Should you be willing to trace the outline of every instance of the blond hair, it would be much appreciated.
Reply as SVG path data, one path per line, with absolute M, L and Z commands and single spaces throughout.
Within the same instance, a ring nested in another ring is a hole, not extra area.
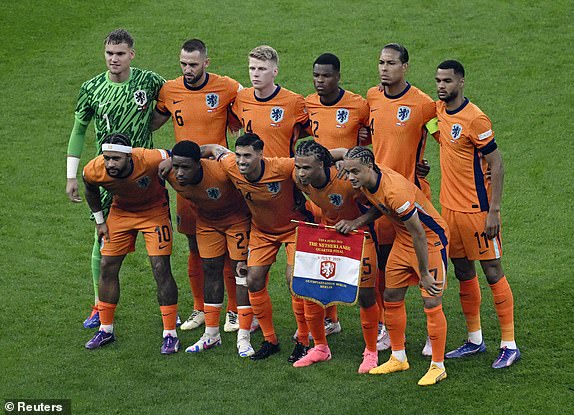
M 251 50 L 248 57 L 263 61 L 270 61 L 276 65 L 278 65 L 279 59 L 278 54 L 276 50 L 270 46 L 266 45 L 261 45 Z

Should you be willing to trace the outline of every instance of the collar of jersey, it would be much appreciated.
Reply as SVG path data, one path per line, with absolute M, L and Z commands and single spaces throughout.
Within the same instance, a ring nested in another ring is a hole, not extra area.
M 372 194 L 376 193 L 379 188 L 381 179 L 382 177 L 382 172 L 379 172 L 378 175 L 376 184 L 374 192 L 369 189 L 366 189 Z
M 462 104 L 457 108 L 451 111 L 447 110 L 446 111 L 447 114 L 449 115 L 453 115 L 463 110 L 469 102 L 470 102 L 468 98 L 465 97 L 465 98 Z
M 253 180 L 250 180 L 246 178 L 247 181 L 251 183 L 255 183 L 260 181 L 264 175 L 265 173 L 265 164 L 263 159 L 260 161 L 261 165 L 261 169 L 262 167 L 261 173 L 259 177 Z
M 333 106 L 337 104 L 342 99 L 345 92 L 346 91 L 341 88 L 339 88 L 339 93 L 337 97 L 333 102 L 329 103 L 324 103 L 322 102 L 320 96 L 319 99 L 320 103 L 324 106 Z
M 326 175 L 326 180 L 324 185 L 322 186 L 316 187 L 316 189 L 323 189 L 327 187 L 331 180 L 331 167 L 330 167 L 325 171 Z
M 407 81 L 406 83 L 407 85 L 403 91 L 396 95 L 392 96 L 387 94 L 385 90 L 383 89 L 384 94 L 386 98 L 391 99 L 397 99 L 402 97 L 403 96 L 410 90 L 411 86 Z
M 120 87 L 130 82 L 132 78 L 133 74 L 133 68 L 130 67 L 130 74 L 128 78 L 125 81 L 121 82 L 115 82 L 110 79 L 110 74 L 109 69 L 106 73 L 106 80 L 108 83 L 109 84 L 113 86 Z
M 196 185 L 198 184 L 202 181 L 204 173 L 203 168 L 200 162 L 198 173 L 198 179 L 194 181 L 195 180 L 190 181 L 191 186 L 192 185 Z
M 209 73 L 206 73 L 206 77 L 204 82 L 200 85 L 196 87 L 194 87 L 186 83 L 185 77 L 183 77 L 183 81 L 185 88 L 192 91 L 196 91 L 200 90 L 206 86 L 209 80 Z
M 275 91 L 269 96 L 265 98 L 258 98 L 255 94 L 255 89 L 253 92 L 254 97 L 256 101 L 261 102 L 265 102 L 269 101 L 274 98 L 278 94 L 281 89 L 281 86 L 278 84 L 277 83 Z

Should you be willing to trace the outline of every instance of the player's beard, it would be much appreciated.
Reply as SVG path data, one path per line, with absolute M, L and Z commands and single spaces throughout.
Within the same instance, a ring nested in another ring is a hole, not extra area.
M 444 102 L 447 103 L 451 102 L 457 98 L 458 98 L 458 93 L 456 90 L 449 93 L 448 93 L 443 97 L 441 98 L 439 95 L 439 99 Z
M 202 77 L 204 72 L 202 70 L 202 72 L 197 74 L 194 76 L 189 77 L 189 75 L 184 75 L 185 77 L 186 83 L 190 85 L 196 84 L 201 78 Z

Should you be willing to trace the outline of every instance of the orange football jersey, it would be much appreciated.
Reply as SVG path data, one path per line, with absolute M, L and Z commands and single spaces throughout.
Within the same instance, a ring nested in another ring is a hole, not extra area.
M 193 202 L 199 216 L 207 223 L 214 223 L 218 226 L 225 226 L 242 221 L 249 216 L 249 212 L 241 194 L 234 186 L 217 161 L 201 159 L 201 163 L 200 178 L 198 183 L 190 184 L 183 186 L 177 183 L 175 173 L 172 169 L 167 179 L 171 186 L 183 197 Z
M 297 187 L 314 203 L 322 210 L 321 223 L 331 226 L 344 219 L 351 220 L 355 219 L 362 215 L 359 205 L 359 200 L 365 200 L 361 192 L 353 188 L 348 180 L 337 177 L 338 172 L 336 167 L 331 167 L 329 171 L 328 182 L 323 188 L 315 188 L 310 184 L 304 185 L 296 179 L 295 172 L 293 177 Z
M 427 244 L 429 251 L 439 250 L 447 246 L 447 226 L 445 221 L 418 187 L 398 173 L 379 164 L 381 171 L 377 184 L 377 189 L 372 193 L 367 189 L 363 187 L 361 189 L 367 199 L 383 213 L 390 218 L 396 233 L 395 243 L 401 244 L 404 248 L 414 252 L 414 246 L 412 236 L 402 222 L 409 219 L 416 211 L 425 231 L 427 239 Z
M 291 220 L 307 220 L 304 214 L 295 209 L 295 185 L 292 179 L 292 175 L 294 168 L 294 158 L 263 158 L 263 175 L 257 180 L 252 182 L 247 180 L 239 171 L 236 165 L 236 159 L 234 153 L 227 153 L 220 158 L 220 162 L 233 183 L 242 194 L 251 213 L 251 219 L 252 225 L 262 232 L 274 235 L 280 234 L 294 230 L 296 226 Z
M 112 207 L 128 212 L 139 212 L 159 207 L 164 207 L 168 210 L 168 194 L 163 182 L 158 178 L 158 167 L 161 161 L 169 157 L 165 150 L 155 149 L 133 148 L 131 156 L 133 168 L 129 176 L 122 178 L 109 177 L 105 167 L 103 154 L 92 160 L 84 167 L 83 174 L 84 179 L 87 183 L 103 187 L 113 195 Z
M 436 105 L 440 134 L 440 150 L 441 182 L 440 201 L 441 205 L 451 210 L 463 212 L 489 211 L 490 186 L 484 175 L 487 167 L 487 163 L 482 156 L 488 154 L 497 149 L 490 119 L 474 104 L 466 99 L 459 109 L 448 111 L 444 102 L 438 101 Z
M 156 110 L 163 115 L 171 115 L 173 124 L 176 141 L 189 140 L 193 141 L 200 145 L 209 144 L 217 144 L 227 147 L 226 133 L 228 122 L 228 113 L 231 105 L 234 101 L 241 86 L 238 82 L 228 77 L 207 72 L 205 81 L 201 86 L 193 88 L 186 83 L 183 76 L 167 81 L 160 90 Z
M 305 100 L 309 116 L 310 125 L 308 131 L 314 138 L 314 140 L 328 149 L 341 148 L 351 148 L 358 145 L 367 145 L 368 143 L 359 143 L 358 132 L 361 127 L 368 127 L 369 117 L 369 107 L 366 100 L 358 94 L 340 89 L 339 97 L 335 102 L 329 105 L 325 105 L 321 103 L 319 95 L 316 93 L 307 96 Z
M 436 116 L 435 103 L 429 96 L 414 86 L 408 84 L 403 92 L 395 96 L 387 96 L 383 90 L 378 86 L 368 89 L 367 99 L 370 109 L 370 118 L 369 122 L 372 138 L 373 150 L 377 164 L 382 164 L 398 172 L 420 188 L 415 172 L 416 165 L 423 157 L 426 141 L 426 124 Z M 432 135 L 435 130 L 429 131 Z
M 238 94 L 232 110 L 235 115 L 241 122 L 245 132 L 257 134 L 264 141 L 264 156 L 269 157 L 294 157 L 295 133 L 295 125 L 300 124 L 304 129 L 308 122 L 308 116 L 303 96 L 290 91 L 277 85 L 275 92 L 267 98 L 263 99 L 257 98 L 252 87 L 241 90 Z

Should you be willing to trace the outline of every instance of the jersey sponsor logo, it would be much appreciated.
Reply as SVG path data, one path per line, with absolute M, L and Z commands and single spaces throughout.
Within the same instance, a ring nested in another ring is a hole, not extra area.
M 340 108 L 342 109 L 338 109 L 336 113 L 336 119 L 338 124 L 344 124 L 348 122 L 349 118 L 349 110 L 348 110 L 344 108 Z
M 451 127 L 451 136 L 453 139 L 454 140 L 458 140 L 460 137 L 462 133 L 462 127 L 460 124 L 456 123 Z
M 483 133 L 478 135 L 478 140 L 480 140 L 480 141 L 492 136 L 493 134 L 492 130 L 490 128 L 489 130 Z
M 281 183 L 279 182 L 273 182 L 271 183 L 267 183 L 266 186 L 269 192 L 270 192 L 273 194 L 277 194 L 280 192 L 281 188 Z
M 144 189 L 148 187 L 151 183 L 151 178 L 148 176 L 144 176 L 138 180 L 137 181 L 137 186 Z
M 145 107 L 148 101 L 147 94 L 145 90 L 140 90 L 134 91 L 134 102 L 141 108 Z
M 207 93 L 205 97 L 206 104 L 208 108 L 212 109 L 216 108 L 219 104 L 219 95 L 215 93 Z
M 205 190 L 209 198 L 213 200 L 218 200 L 221 196 L 221 192 L 219 188 L 212 187 Z
M 332 261 L 322 261 L 320 264 L 320 275 L 326 279 L 332 278 L 335 274 L 336 270 L 336 263 Z
M 411 205 L 412 204 L 408 201 L 401 206 L 395 211 L 399 214 L 401 214 L 407 210 Z
M 343 198 L 341 194 L 330 194 L 328 195 L 330 203 L 337 207 L 340 207 L 343 203 Z
M 396 116 L 399 121 L 403 122 L 407 121 L 410 117 L 411 111 L 409 107 L 407 106 L 400 106 L 397 111 L 397 115 Z
M 270 116 L 271 120 L 275 122 L 276 123 L 278 123 L 283 120 L 284 116 L 284 112 L 283 108 L 279 107 L 274 107 L 271 109 Z

